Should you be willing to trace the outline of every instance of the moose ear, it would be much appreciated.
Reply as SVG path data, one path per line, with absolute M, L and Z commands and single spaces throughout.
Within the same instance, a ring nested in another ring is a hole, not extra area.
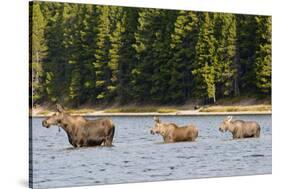
M 160 123 L 160 121 L 159 117 L 154 117 L 154 121 L 157 123 Z
M 58 104 L 56 104 L 56 107 L 57 111 L 62 113 L 63 111 L 64 113 L 64 109 L 62 105 Z
M 228 120 L 228 122 L 232 120 L 232 116 L 228 116 L 226 120 L 227 122 Z

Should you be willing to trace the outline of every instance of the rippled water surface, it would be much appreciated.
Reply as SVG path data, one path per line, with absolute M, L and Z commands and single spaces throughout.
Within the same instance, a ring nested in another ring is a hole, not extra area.
M 112 119 L 116 126 L 114 141 L 114 147 L 97 147 L 73 149 L 69 143 L 66 134 L 63 130 L 59 132 L 57 127 L 53 127 L 46 129 L 41 126 L 42 118 L 33 118 L 32 123 L 32 134 L 33 138 L 32 142 L 33 152 L 32 158 L 33 174 L 33 187 L 38 188 L 105 184 L 152 181 L 226 176 L 260 174 L 269 174 L 272 170 L 272 138 L 271 115 L 258 115 L 256 116 L 235 116 L 235 119 L 256 120 L 262 127 L 260 139 L 252 139 L 232 140 L 230 133 L 222 133 L 218 131 L 218 127 L 225 116 L 171 116 L 159 117 L 164 121 L 176 123 L 180 125 L 191 123 L 196 124 L 199 129 L 199 136 L 196 142 L 185 142 L 169 144 L 162 144 L 162 137 L 150 134 L 150 130 L 154 123 L 153 118 L 149 116 L 141 117 L 113 117 Z M 93 116 L 88 119 L 95 119 Z

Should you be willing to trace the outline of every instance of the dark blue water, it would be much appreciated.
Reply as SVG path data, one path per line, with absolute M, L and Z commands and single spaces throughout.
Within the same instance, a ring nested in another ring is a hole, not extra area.
M 114 140 L 114 147 L 101 147 L 73 149 L 69 143 L 65 131 L 58 132 L 58 128 L 54 126 L 48 129 L 41 127 L 42 118 L 34 118 L 32 121 L 33 141 L 33 183 L 35 188 L 74 186 L 136 182 L 182 179 L 187 179 L 209 177 L 231 176 L 261 174 L 270 174 L 272 171 L 272 138 L 271 115 L 245 116 L 234 116 L 234 119 L 255 120 L 261 125 L 261 136 L 257 139 L 253 139 L 232 140 L 231 133 L 222 133 L 217 130 L 225 116 L 170 116 L 160 117 L 162 121 L 172 122 L 182 125 L 189 123 L 196 124 L 199 129 L 199 136 L 196 142 L 187 142 L 167 144 L 162 144 L 162 136 L 150 135 L 150 130 L 154 123 L 153 118 L 149 116 L 143 117 L 113 117 L 112 119 L 116 126 L 116 130 Z

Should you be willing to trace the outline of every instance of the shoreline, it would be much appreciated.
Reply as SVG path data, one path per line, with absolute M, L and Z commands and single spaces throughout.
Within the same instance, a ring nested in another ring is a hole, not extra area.
M 167 113 L 149 112 L 129 113 L 106 113 L 102 112 L 88 113 L 71 113 L 71 115 L 76 116 L 95 117 L 126 117 L 130 116 L 135 117 L 156 116 L 209 116 L 228 115 L 272 115 L 272 111 L 248 111 L 228 112 L 209 112 L 189 111 L 177 111 L 179 112 Z M 50 116 L 51 114 L 46 115 L 42 114 L 37 114 L 35 115 L 31 115 L 28 117 L 33 118 L 42 118 Z

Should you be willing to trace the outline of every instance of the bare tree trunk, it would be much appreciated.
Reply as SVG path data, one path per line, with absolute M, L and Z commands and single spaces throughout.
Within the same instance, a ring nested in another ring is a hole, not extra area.
M 236 96 L 240 96 L 240 92 L 239 87 L 237 75 L 236 75 L 234 79 L 234 95 Z
M 214 86 L 213 98 L 213 102 L 216 103 L 216 87 Z
M 237 52 L 234 59 L 234 66 L 235 70 L 234 77 L 234 96 L 240 96 L 239 84 L 238 80 L 239 74 L 239 70 L 240 70 L 238 66 L 238 56 L 239 56 Z

